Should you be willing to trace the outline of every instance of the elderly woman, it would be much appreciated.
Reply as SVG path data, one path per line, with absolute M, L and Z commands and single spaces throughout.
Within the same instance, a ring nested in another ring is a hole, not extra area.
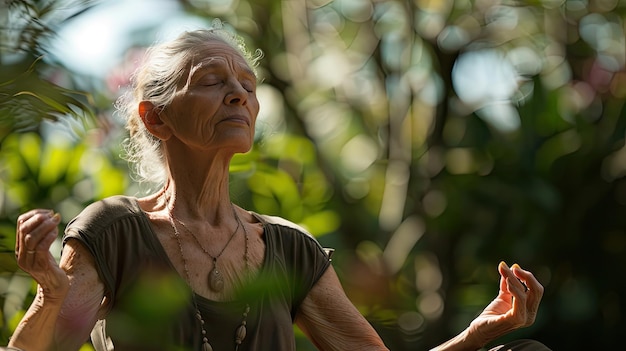
M 187 32 L 171 42 L 153 47 L 134 79 L 133 92 L 118 105 L 127 117 L 131 159 L 137 162 L 139 175 L 162 184 L 158 192 L 143 198 L 116 196 L 91 204 L 67 225 L 59 269 L 47 249 L 55 236 L 60 217 L 47 210 L 32 210 L 18 219 L 16 254 L 19 265 L 40 283 L 38 294 L 12 337 L 10 346 L 27 350 L 76 350 L 91 337 L 96 350 L 295 350 L 294 322 L 320 350 L 387 350 L 381 338 L 346 297 L 326 252 L 311 235 L 287 220 L 246 211 L 231 202 L 229 194 L 229 164 L 234 154 L 250 151 L 259 104 L 256 95 L 255 60 L 237 37 L 220 28 Z M 532 274 L 514 265 L 511 269 L 503 263 L 497 268 L 502 276 L 499 295 L 465 331 L 436 350 L 475 350 L 505 333 L 532 324 L 544 289 Z

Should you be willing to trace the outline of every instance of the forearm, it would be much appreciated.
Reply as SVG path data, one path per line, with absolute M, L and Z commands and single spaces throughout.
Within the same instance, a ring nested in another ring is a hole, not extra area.
M 332 267 L 326 272 L 303 301 L 296 317 L 296 323 L 315 345 L 319 350 L 330 351 L 388 351 L 387 347 L 371 325 L 359 312 L 346 296 Z
M 480 342 L 470 335 L 468 328 L 453 338 L 446 342 L 436 347 L 431 349 L 430 351 L 475 351 L 480 349 L 484 344 Z
M 369 323 L 361 315 L 354 315 L 347 320 L 338 319 L 331 321 L 321 318 L 315 315 L 309 315 L 306 319 L 302 318 L 296 319 L 296 323 L 305 334 L 315 345 L 319 350 L 330 351 L 389 351 L 381 339 Z
M 59 314 L 63 304 L 63 299 L 57 299 L 45 298 L 40 288 L 35 299 L 17 327 L 9 343 L 9 347 L 13 347 L 25 350 L 55 350 L 54 341 L 55 330 Z

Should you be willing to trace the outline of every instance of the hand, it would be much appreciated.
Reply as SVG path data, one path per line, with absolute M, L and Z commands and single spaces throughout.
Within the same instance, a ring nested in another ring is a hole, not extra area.
M 25 213 L 19 217 L 17 222 L 15 254 L 18 266 L 31 275 L 40 284 L 40 292 L 43 292 L 45 298 L 58 299 L 63 299 L 69 288 L 69 281 L 67 276 L 63 270 L 57 265 L 56 261 L 49 250 L 50 246 L 57 237 L 58 233 L 57 227 L 60 222 L 60 215 L 50 210 L 40 209 L 36 209 Z
M 479 344 L 483 345 L 513 330 L 532 325 L 535 320 L 544 289 L 531 272 L 523 270 L 519 265 L 515 264 L 510 268 L 502 261 L 497 268 L 501 276 L 498 296 L 489 304 L 477 318 L 472 321 L 468 330 L 468 335 Z

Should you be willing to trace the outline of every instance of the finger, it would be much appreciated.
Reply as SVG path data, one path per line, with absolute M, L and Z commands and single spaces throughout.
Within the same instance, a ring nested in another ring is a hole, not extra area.
M 49 232 L 48 233 L 39 243 L 35 249 L 36 252 L 48 252 L 53 242 L 57 239 L 58 235 L 58 229 L 56 226 L 54 229 Z
M 528 313 L 526 299 L 526 293 L 522 290 L 521 285 L 517 279 L 518 278 L 506 278 L 508 288 L 513 297 L 512 302 L 512 308 L 510 312 L 511 322 L 514 323 L 514 327 L 518 328 L 529 324 L 527 319 Z
M 509 268 L 505 262 L 503 261 L 502 260 L 498 266 L 498 270 L 500 274 L 500 284 L 499 288 L 501 293 L 508 293 L 507 283 L 506 282 L 506 278 L 510 275 L 505 271 L 509 270 Z
M 20 249 L 20 245 L 23 241 L 23 237 L 25 233 L 28 233 L 27 229 L 24 228 L 24 224 L 34 216 L 39 215 L 47 215 L 45 214 L 52 215 L 52 211 L 48 209 L 34 209 L 20 215 L 17 220 L 16 237 L 16 245 L 15 250 L 17 255 Z
M 34 250 L 22 250 L 17 256 L 18 265 L 25 271 L 29 273 L 39 283 L 49 283 L 50 278 L 50 274 L 55 274 L 52 270 L 56 269 L 56 262 L 49 250 L 50 246 L 58 236 L 58 231 L 56 227 L 43 237 Z
M 26 250 L 23 245 L 21 250 L 16 253 L 16 260 L 19 267 L 33 276 L 34 271 L 32 270 L 35 268 L 36 250 Z
M 510 280 L 507 284 L 509 287 L 512 293 L 515 292 L 525 293 L 527 289 L 525 284 L 515 275 L 512 269 L 507 266 L 504 262 L 501 262 L 498 268 L 500 273 L 502 277 L 507 278 Z M 520 267 L 516 263 L 512 266 Z
M 530 271 L 527 271 L 521 268 L 517 263 L 512 266 L 512 271 L 514 275 L 526 285 L 528 289 L 539 295 L 543 295 L 543 287 L 541 284 Z
M 40 210 L 27 217 L 26 216 L 22 217 L 21 215 L 18 221 L 18 229 L 25 233 L 30 233 L 36 230 L 41 226 L 54 224 L 53 223 L 48 221 L 52 218 L 59 217 L 51 210 Z M 41 229 L 47 233 L 46 227 Z M 58 223 L 54 223 L 55 225 Z
M 528 297 L 526 293 L 526 289 L 525 285 L 521 282 L 514 276 L 512 277 L 508 277 L 506 278 L 507 282 L 507 287 L 509 291 L 516 299 L 526 301 Z
M 49 209 L 34 209 L 20 215 L 17 220 L 18 224 L 24 222 L 34 216 L 38 214 L 48 214 L 52 215 L 53 211 Z
M 544 292 L 544 288 L 534 276 L 531 272 L 524 270 L 518 265 L 513 265 L 513 273 L 528 286 L 528 298 L 527 307 L 531 318 L 530 322 L 533 322 L 539 308 L 539 305 L 542 298 Z
M 47 210 L 34 210 L 20 217 L 21 223 L 18 220 L 18 225 L 16 245 L 16 260 L 19 267 L 31 274 L 36 274 L 36 271 L 40 269 L 41 264 L 37 265 L 37 259 L 46 258 L 49 254 L 49 248 L 51 244 L 56 238 L 58 234 L 58 225 L 60 222 L 60 215 Z M 41 254 L 37 255 L 38 251 Z
M 44 239 L 49 232 L 56 229 L 60 221 L 60 214 L 44 213 L 39 213 L 31 217 L 22 224 L 19 229 L 22 238 L 20 245 L 24 245 L 23 250 L 32 251 L 36 249 L 42 239 Z

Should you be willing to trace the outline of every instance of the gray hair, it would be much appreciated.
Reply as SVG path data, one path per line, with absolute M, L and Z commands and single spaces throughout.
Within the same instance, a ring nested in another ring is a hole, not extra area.
M 172 41 L 154 45 L 148 49 L 140 66 L 131 77 L 131 87 L 116 101 L 115 106 L 118 112 L 126 120 L 126 128 L 129 132 L 129 137 L 124 141 L 125 157 L 134 167 L 136 181 L 153 183 L 161 186 L 166 180 L 166 163 L 161 144 L 161 140 L 150 133 L 145 127 L 139 115 L 138 106 L 141 101 L 150 101 L 155 107 L 162 109 L 170 105 L 179 89 L 181 79 L 188 79 L 182 75 L 191 72 L 187 69 L 193 62 L 194 57 L 208 41 L 221 41 L 231 46 L 241 54 L 255 73 L 255 69 L 263 55 L 260 50 L 256 50 L 253 55 L 246 47 L 242 37 L 225 29 L 221 22 L 217 20 L 213 24 L 212 28 L 184 32 Z

